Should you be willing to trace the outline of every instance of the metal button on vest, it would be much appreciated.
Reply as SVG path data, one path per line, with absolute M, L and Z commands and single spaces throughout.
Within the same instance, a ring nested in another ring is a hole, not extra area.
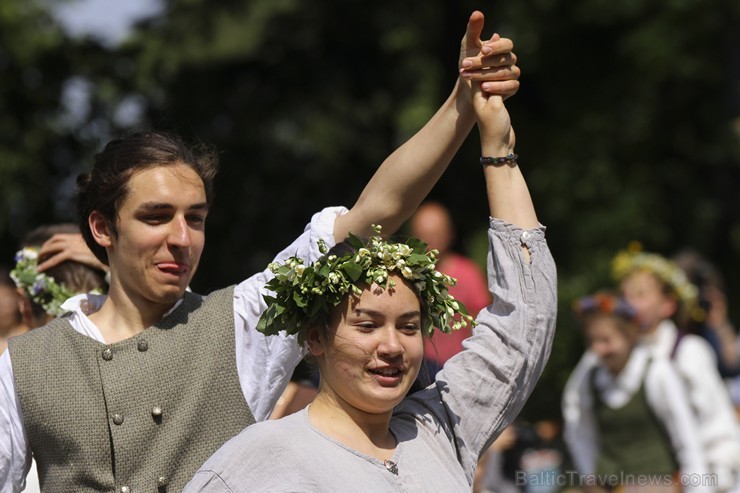
M 114 424 L 119 425 L 121 425 L 124 421 L 124 416 L 121 414 L 116 413 L 115 415 L 114 413 L 113 420 Z
M 157 478 L 157 482 L 156 483 L 158 488 L 161 488 L 167 486 L 168 482 L 168 480 L 165 476 L 161 476 Z
M 159 406 L 154 406 L 151 411 L 151 413 L 154 418 L 158 418 L 161 417 L 163 412 L 161 407 Z
M 109 348 L 107 348 L 102 351 L 102 358 L 107 361 L 108 361 L 112 360 L 113 356 L 113 353 L 111 349 Z
M 137 347 L 140 352 L 143 352 L 148 350 L 148 342 L 145 340 L 139 340 L 137 344 Z
M 120 489 L 120 493 L 131 493 L 131 489 L 127 486 L 122 486 Z

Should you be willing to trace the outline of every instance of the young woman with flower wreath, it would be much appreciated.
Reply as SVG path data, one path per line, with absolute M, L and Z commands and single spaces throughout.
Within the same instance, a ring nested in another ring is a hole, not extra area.
M 424 340 L 436 326 L 449 331 L 457 313 L 462 315 L 461 325 L 473 320 L 446 289 L 455 281 L 436 270 L 436 251 L 427 252 L 424 243 L 413 238 L 403 243 L 385 242 L 377 233 L 366 242 L 352 236 L 311 265 L 295 258 L 270 266 L 276 277 L 267 286 L 272 292 L 258 328 L 266 333 L 297 333 L 314 359 L 322 376 L 319 393 L 307 409 L 278 420 L 260 423 L 244 430 L 213 455 L 185 488 L 185 492 L 263 491 L 268 492 L 374 492 L 416 491 L 456 492 L 472 490 L 477 460 L 518 413 L 533 388 L 549 354 L 556 318 L 556 270 L 513 150 L 515 137 L 501 97 L 483 95 L 478 86 L 473 96 L 484 155 L 500 158 L 482 158 L 490 208 L 488 277 L 493 303 L 479 314 L 473 336 L 465 342 L 465 349 L 447 361 L 430 386 L 407 396 L 422 361 Z

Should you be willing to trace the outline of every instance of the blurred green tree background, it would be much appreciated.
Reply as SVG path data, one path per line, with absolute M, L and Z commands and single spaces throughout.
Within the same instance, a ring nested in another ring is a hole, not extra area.
M 315 211 L 327 205 L 350 205 L 384 157 L 421 127 L 447 95 L 455 82 L 457 54 L 468 16 L 476 8 L 487 14 L 486 36 L 496 31 L 514 40 L 522 71 L 521 90 L 508 104 L 518 136 L 517 150 L 558 265 L 561 306 L 559 329 L 550 363 L 523 416 L 533 419 L 558 415 L 559 391 L 583 347 L 568 310 L 574 297 L 610 285 L 609 262 L 614 253 L 636 239 L 648 250 L 670 255 L 686 245 L 697 249 L 721 268 L 729 285 L 731 314 L 739 315 L 740 231 L 740 1 L 659 0 L 655 2 L 595 0 L 528 0 L 489 2 L 391 2 L 264 0 L 167 0 L 160 15 L 139 22 L 126 41 L 112 46 L 94 38 L 71 37 L 38 0 L 3 0 L 0 6 L 0 263 L 9 265 L 22 235 L 39 224 L 74 220 L 73 200 L 76 175 L 90 167 L 93 156 L 109 139 L 137 129 L 167 129 L 215 145 L 221 152 L 222 170 L 217 181 L 216 208 L 209 217 L 207 249 L 192 288 L 202 293 L 235 282 L 263 268 L 273 255 L 299 233 Z M 482 260 L 486 212 L 475 131 L 431 195 L 452 208 L 460 236 L 457 248 Z

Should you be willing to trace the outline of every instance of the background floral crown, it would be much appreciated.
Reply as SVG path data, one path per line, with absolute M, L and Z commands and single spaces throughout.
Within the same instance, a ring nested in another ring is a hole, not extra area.
M 690 310 L 696 303 L 698 295 L 698 289 L 689 279 L 684 271 L 675 263 L 658 254 L 643 252 L 641 243 L 631 241 L 626 250 L 619 251 L 612 261 L 612 274 L 616 281 L 620 281 L 633 271 L 642 269 L 654 274 L 672 290 L 684 307 Z
M 608 315 L 613 315 L 628 321 L 635 322 L 637 316 L 635 309 L 622 298 L 609 293 L 595 293 L 595 294 L 582 297 L 576 300 L 573 304 L 573 309 L 575 314 L 580 317 L 597 313 Z
M 15 260 L 16 264 L 10 275 L 17 287 L 23 289 L 32 301 L 41 306 L 47 314 L 57 317 L 65 313 L 59 306 L 77 293 L 66 288 L 64 284 L 57 283 L 53 277 L 43 273 L 38 273 L 38 251 L 34 248 L 26 247 L 16 253 Z
M 380 236 L 381 227 L 373 225 L 374 236 L 370 236 L 367 243 L 350 233 L 346 242 L 355 250 L 342 255 L 328 254 L 326 244 L 320 240 L 319 248 L 323 256 L 311 265 L 304 265 L 303 260 L 292 256 L 283 264 L 273 263 L 268 266 L 275 276 L 265 285 L 274 295 L 264 295 L 267 306 L 258 323 L 257 330 L 267 335 L 274 335 L 282 331 L 288 334 L 299 334 L 299 341 L 303 341 L 306 329 L 312 326 L 320 317 L 328 315 L 331 309 L 341 303 L 348 293 L 361 294 L 360 284 L 370 285 L 374 283 L 384 289 L 395 286 L 395 281 L 389 279 L 390 273 L 396 273 L 411 283 L 427 308 L 428 317 L 423 328 L 432 334 L 435 327 L 445 333 L 475 323 L 462 303 L 456 300 L 448 293 L 448 288 L 455 285 L 455 279 L 436 270 L 438 250 L 427 250 L 427 244 L 417 238 L 409 238 L 405 243 L 384 241 Z

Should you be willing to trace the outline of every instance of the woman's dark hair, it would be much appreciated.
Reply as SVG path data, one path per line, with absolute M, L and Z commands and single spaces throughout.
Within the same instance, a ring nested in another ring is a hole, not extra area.
M 106 250 L 96 243 L 89 228 L 88 219 L 93 211 L 101 213 L 107 222 L 112 234 L 117 235 L 116 229 L 118 208 L 129 192 L 128 185 L 130 178 L 137 172 L 156 167 L 183 164 L 194 170 L 203 181 L 207 203 L 211 205 L 213 196 L 213 183 L 218 167 L 218 155 L 211 147 L 203 144 L 187 145 L 181 137 L 164 132 L 154 131 L 132 133 L 126 137 L 110 141 L 101 152 L 96 155 L 93 168 L 89 173 L 81 174 L 77 179 L 78 190 L 76 204 L 80 230 L 88 246 L 101 262 L 108 264 Z

